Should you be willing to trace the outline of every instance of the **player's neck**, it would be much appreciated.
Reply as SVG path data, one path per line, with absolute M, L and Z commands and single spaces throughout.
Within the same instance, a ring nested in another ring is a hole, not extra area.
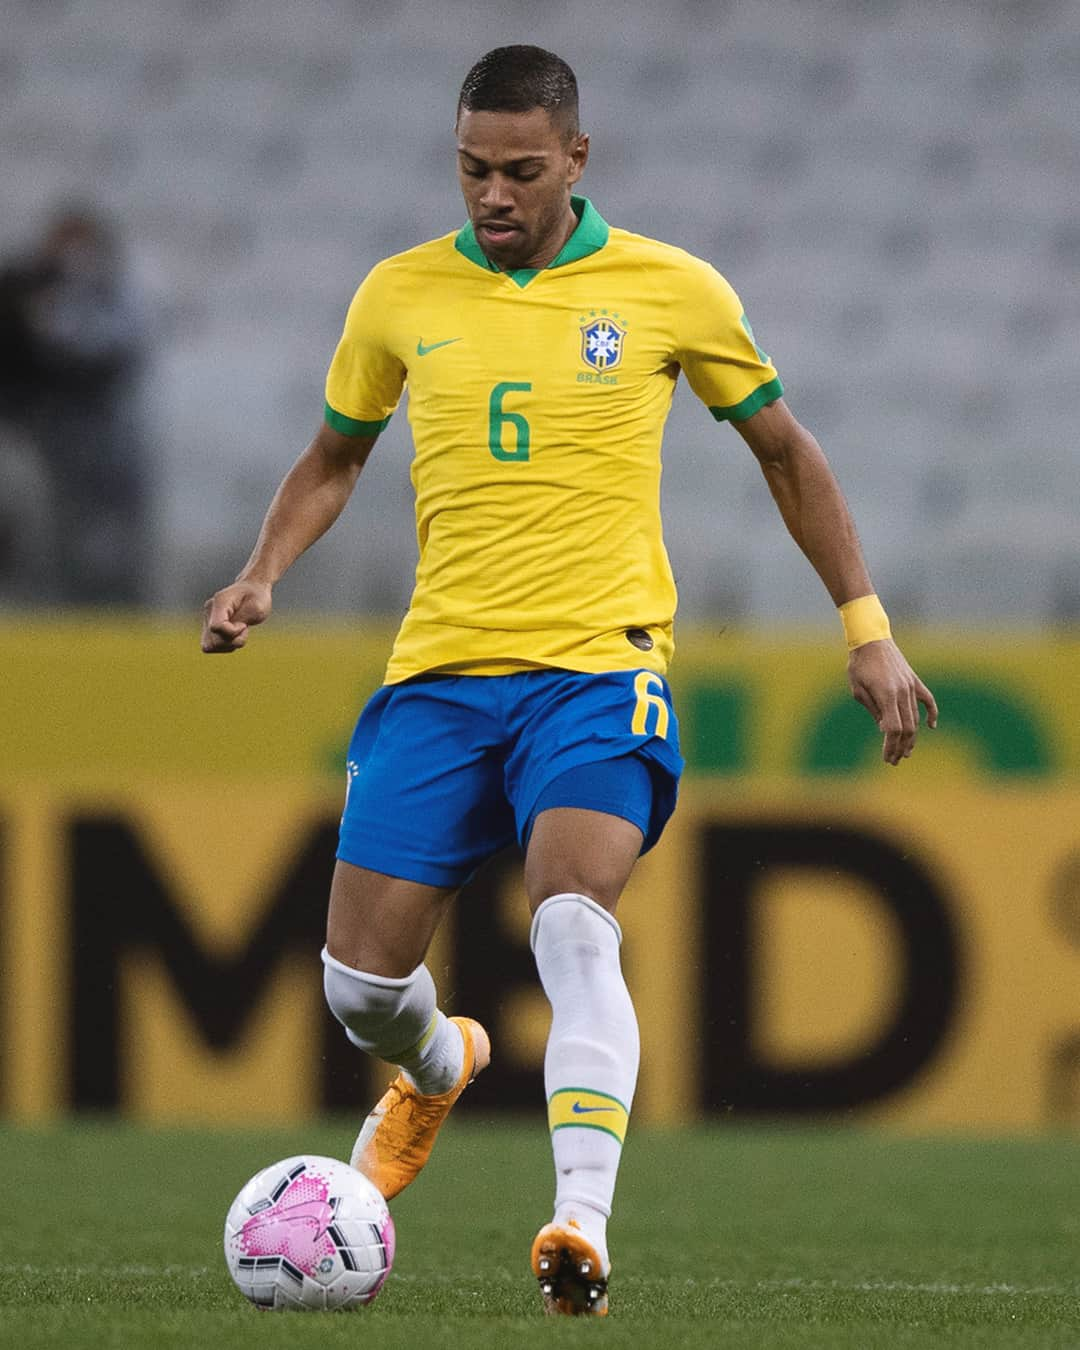
M 568 200 L 560 229 L 554 233 L 537 254 L 537 259 L 528 264 L 537 270 L 547 267 L 560 253 L 578 226 L 579 220 Z

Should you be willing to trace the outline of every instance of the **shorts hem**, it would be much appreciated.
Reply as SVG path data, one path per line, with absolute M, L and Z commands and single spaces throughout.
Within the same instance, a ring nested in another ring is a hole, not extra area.
M 518 831 L 518 841 L 522 848 L 526 848 L 539 812 L 537 808 L 550 784 L 576 768 L 608 763 L 620 759 L 636 759 L 648 769 L 652 780 L 651 808 L 644 819 L 634 819 L 622 803 L 609 802 L 602 806 L 603 794 L 598 792 L 576 791 L 571 787 L 558 795 L 567 799 L 544 804 L 543 810 L 564 807 L 596 810 L 627 820 L 641 830 L 643 839 L 640 855 L 649 852 L 658 842 L 675 809 L 681 766 L 675 768 L 653 751 L 651 742 L 647 741 L 629 750 L 622 748 L 611 754 L 595 753 L 558 768 L 534 793 L 525 820 L 525 828 Z
M 579 794 L 567 792 L 564 799 L 562 794 L 557 802 L 545 804 L 539 809 L 534 809 L 528 823 L 526 839 L 530 838 L 539 815 L 551 809 L 583 809 L 613 816 L 624 820 L 638 828 L 643 836 L 642 853 L 647 848 L 652 824 L 652 814 L 633 813 L 621 803 L 583 792 Z
M 375 850 L 369 851 L 340 844 L 336 853 L 337 860 L 399 879 L 442 888 L 459 887 L 467 881 L 475 869 L 454 869 L 422 861 L 383 856 Z

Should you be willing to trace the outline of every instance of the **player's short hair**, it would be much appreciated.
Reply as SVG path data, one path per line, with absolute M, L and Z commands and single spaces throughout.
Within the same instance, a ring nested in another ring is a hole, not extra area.
M 553 121 L 560 125 L 566 138 L 578 134 L 578 87 L 574 72 L 566 62 L 553 53 L 532 45 L 510 45 L 488 51 L 470 70 L 463 83 L 458 102 L 458 110 L 525 112 L 537 107 L 546 109 Z

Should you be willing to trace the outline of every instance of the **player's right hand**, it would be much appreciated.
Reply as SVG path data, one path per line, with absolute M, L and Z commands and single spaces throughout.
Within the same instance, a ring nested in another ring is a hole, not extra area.
M 242 648 L 246 642 L 249 628 L 266 621 L 272 611 L 271 587 L 266 583 L 248 580 L 236 582 L 220 590 L 204 604 L 201 646 L 203 652 L 209 654 L 233 652 Z

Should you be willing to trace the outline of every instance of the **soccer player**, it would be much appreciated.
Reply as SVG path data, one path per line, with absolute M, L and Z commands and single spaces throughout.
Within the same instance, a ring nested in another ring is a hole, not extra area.
M 483 860 L 516 838 L 524 848 L 532 950 L 553 1013 L 544 1071 L 556 1180 L 554 1214 L 534 1241 L 530 1260 L 549 1312 L 598 1315 L 608 1311 L 607 1222 L 639 1064 L 638 1025 L 620 967 L 617 902 L 638 856 L 655 844 L 674 806 L 682 762 L 668 681 L 675 593 L 659 518 L 660 436 L 680 371 L 718 421 L 732 421 L 760 463 L 785 523 L 836 602 L 847 634 L 851 690 L 882 729 L 884 760 L 896 766 L 914 747 L 922 702 L 934 726 L 937 707 L 896 646 L 866 569 L 850 515 L 820 447 L 785 406 L 778 374 L 757 343 L 734 290 L 709 264 L 668 245 L 609 226 L 591 202 L 572 193 L 586 166 L 590 138 L 579 129 L 576 78 L 563 60 L 534 46 L 489 51 L 466 76 L 457 108 L 457 168 L 469 219 L 463 228 L 380 262 L 356 291 L 327 377 L 325 423 L 280 485 L 247 566 L 205 605 L 203 650 L 233 652 L 270 613 L 272 585 L 336 520 L 408 383 L 420 556 L 412 599 L 381 687 L 362 712 L 348 752 L 346 796 L 323 955 L 326 999 L 354 1045 L 402 1069 L 362 1126 L 351 1159 L 390 1198 L 416 1178 L 454 1101 L 490 1060 L 488 1036 L 476 1022 L 440 1012 L 424 955 L 451 898 Z

